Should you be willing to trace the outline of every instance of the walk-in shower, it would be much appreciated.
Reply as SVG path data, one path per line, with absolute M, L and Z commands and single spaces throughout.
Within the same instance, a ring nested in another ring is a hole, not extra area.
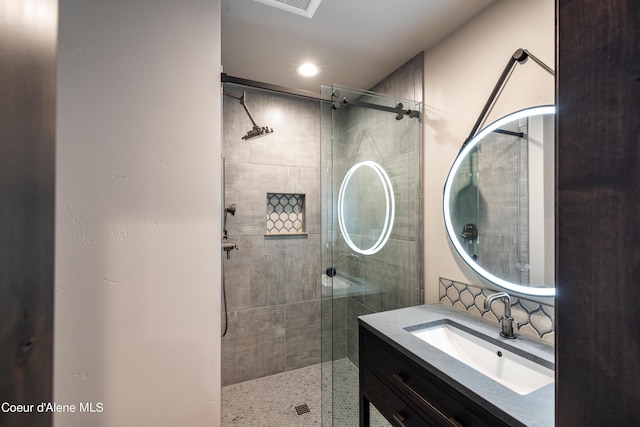
M 420 103 L 339 86 L 323 88 L 322 93 L 311 93 L 247 81 L 224 76 L 225 92 L 250 95 L 251 105 L 260 121 L 268 121 L 279 130 L 276 136 L 238 145 L 239 136 L 243 134 L 241 106 L 229 99 L 224 105 L 225 200 L 234 201 L 234 211 L 243 213 L 225 226 L 225 234 L 241 248 L 223 262 L 228 304 L 228 333 L 223 339 L 223 426 L 271 422 L 277 414 L 279 426 L 317 425 L 347 427 L 358 425 L 358 355 L 357 316 L 421 303 L 421 272 Z M 289 220 L 293 210 L 304 228 L 273 234 L 267 224 Z M 261 415 L 236 414 L 234 400 L 241 394 Z M 407 86 L 413 87 L 417 78 L 412 75 L 398 78 Z M 293 390 L 284 403 L 277 399 L 288 390 Z

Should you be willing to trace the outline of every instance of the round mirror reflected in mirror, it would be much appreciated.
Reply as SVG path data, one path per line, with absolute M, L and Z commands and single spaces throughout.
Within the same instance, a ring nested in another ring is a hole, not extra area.
M 338 223 L 344 239 L 349 247 L 356 252 L 365 255 L 371 255 L 377 253 L 386 243 L 391 233 L 395 217 L 395 203 L 394 194 L 390 179 L 384 169 L 378 163 L 371 161 L 363 161 L 352 166 L 346 173 L 339 190 L 338 199 Z
M 458 255 L 481 277 L 505 289 L 528 295 L 551 296 L 555 294 L 555 266 L 554 140 L 555 106 L 545 106 L 522 110 L 499 119 L 481 131 L 464 145 L 454 162 L 445 184 L 443 206 L 445 225 L 450 240 Z

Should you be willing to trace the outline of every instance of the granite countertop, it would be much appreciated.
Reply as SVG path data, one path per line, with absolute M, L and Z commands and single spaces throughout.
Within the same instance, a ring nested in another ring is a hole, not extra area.
M 519 333 L 516 340 L 499 337 L 500 328 L 497 324 L 442 304 L 429 304 L 360 316 L 359 320 L 361 325 L 369 330 L 430 372 L 445 381 L 465 396 L 490 410 L 508 422 L 517 421 L 527 426 L 538 427 L 554 425 L 554 382 L 526 395 L 521 395 L 478 372 L 408 332 L 404 328 L 443 319 L 449 319 L 505 343 L 507 347 L 517 347 L 549 363 L 554 363 L 554 348 L 544 341 Z

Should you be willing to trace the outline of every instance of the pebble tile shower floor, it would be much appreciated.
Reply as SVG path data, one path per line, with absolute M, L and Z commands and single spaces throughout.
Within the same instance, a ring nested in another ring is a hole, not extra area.
M 307 367 L 249 381 L 224 387 L 222 391 L 222 427 L 240 426 L 245 427 L 309 427 L 322 425 L 321 418 L 322 411 L 321 402 L 321 364 Z M 334 386 L 337 390 L 334 396 L 334 427 L 358 427 L 358 369 L 347 359 L 334 361 L 333 378 Z M 371 407 L 372 427 L 385 427 L 389 425 L 379 413 Z M 303 407 L 306 403 L 308 409 Z

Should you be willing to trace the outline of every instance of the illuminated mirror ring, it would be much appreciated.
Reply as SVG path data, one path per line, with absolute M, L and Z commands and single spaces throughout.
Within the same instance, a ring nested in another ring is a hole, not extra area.
M 465 145 L 456 158 L 451 168 L 444 187 L 443 200 L 443 211 L 446 230 L 450 241 L 458 253 L 465 262 L 468 265 L 483 278 L 502 287 L 512 291 L 530 295 L 541 296 L 555 296 L 555 288 L 534 288 L 516 284 L 498 277 L 485 269 L 476 262 L 466 251 L 458 239 L 454 237 L 458 235 L 453 226 L 450 208 L 450 203 L 454 178 L 467 156 L 482 140 L 487 135 L 506 124 L 519 119 L 538 115 L 555 114 L 556 110 L 555 106 L 543 106 L 521 110 L 503 117 L 492 123 L 477 134 Z
M 341 184 L 338 197 L 338 221 L 340 229 L 347 245 L 356 252 L 365 255 L 371 255 L 376 253 L 383 248 L 390 236 L 392 230 L 395 217 L 395 199 L 393 190 L 390 179 L 385 170 L 377 163 L 373 161 L 363 161 L 353 165 L 347 172 Z M 359 248 L 351 239 L 346 228 L 344 214 L 344 200 L 347 186 L 354 173 L 361 167 L 369 167 L 374 171 L 381 181 L 385 195 L 385 219 L 383 228 L 376 242 L 370 247 L 366 249 Z

